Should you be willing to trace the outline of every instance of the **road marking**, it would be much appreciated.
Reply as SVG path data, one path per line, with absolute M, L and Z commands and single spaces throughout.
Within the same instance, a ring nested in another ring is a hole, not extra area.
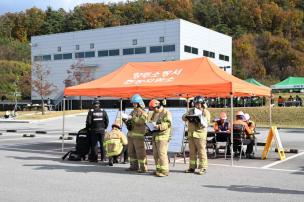
M 63 154 L 67 152 L 68 151 L 61 152 L 63 151 L 55 151 L 57 150 L 61 150 L 61 148 L 59 149 L 60 148 L 56 149 L 42 150 L 27 149 L 15 148 L 10 148 L 0 147 L 0 150 L 15 151 L 29 151 L 36 152 L 38 151 L 42 153 L 47 153 L 49 151 L 56 153 L 60 153 Z M 67 149 L 71 149 L 75 147 L 66 147 L 68 148 L 64 148 Z
M 275 162 L 262 167 L 264 169 L 266 169 L 279 164 L 287 161 L 291 159 L 295 158 L 304 154 L 304 152 L 302 152 L 300 153 L 289 157 L 284 160 Z

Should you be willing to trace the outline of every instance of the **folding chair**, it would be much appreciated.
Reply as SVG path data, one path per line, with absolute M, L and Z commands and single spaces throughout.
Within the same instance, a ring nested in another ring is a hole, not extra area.
M 218 132 L 217 134 L 216 132 L 215 138 L 216 150 L 219 150 L 217 149 L 222 148 L 218 146 L 218 143 L 225 143 L 224 147 L 225 151 L 224 156 L 225 154 L 225 160 L 227 156 L 227 153 L 229 145 L 229 138 L 230 134 L 226 132 Z
M 239 159 L 241 159 L 243 152 L 245 155 L 245 146 L 246 146 L 251 142 L 246 141 L 245 138 L 245 126 L 241 124 L 233 124 L 233 145 L 234 151 L 239 150 L 240 147 L 240 155 Z
M 209 153 L 209 149 L 212 149 L 213 150 L 214 158 L 216 158 L 216 142 L 215 140 L 216 136 L 214 132 L 207 132 L 207 143 L 206 147 L 208 155 Z

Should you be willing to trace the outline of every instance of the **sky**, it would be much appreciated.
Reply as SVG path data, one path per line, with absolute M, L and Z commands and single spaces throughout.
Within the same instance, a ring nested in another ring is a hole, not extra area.
M 0 0 L 0 15 L 4 14 L 8 12 L 17 12 L 24 11 L 29 8 L 36 7 L 37 7 L 45 11 L 47 7 L 50 6 L 55 10 L 58 10 L 59 8 L 63 8 L 67 11 L 72 10 L 77 5 L 85 3 L 98 3 L 102 2 L 104 3 L 113 2 L 117 2 L 126 1 L 124 0 Z

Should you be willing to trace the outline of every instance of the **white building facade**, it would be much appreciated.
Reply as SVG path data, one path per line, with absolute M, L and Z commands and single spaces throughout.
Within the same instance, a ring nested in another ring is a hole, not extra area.
M 226 71 L 231 74 L 232 68 L 232 38 L 228 36 L 200 26 L 181 19 L 170 20 L 114 27 L 54 34 L 31 37 L 32 65 L 40 64 L 43 68 L 47 68 L 50 72 L 48 82 L 52 83 L 57 87 L 57 91 L 48 96 L 50 98 L 54 100 L 58 99 L 63 95 L 63 91 L 66 86 L 75 85 L 87 79 L 95 79 L 114 71 L 121 66 L 129 62 L 140 62 L 167 61 L 188 59 L 202 57 L 209 57 L 213 62 Z M 39 100 L 39 96 L 32 90 L 32 100 Z

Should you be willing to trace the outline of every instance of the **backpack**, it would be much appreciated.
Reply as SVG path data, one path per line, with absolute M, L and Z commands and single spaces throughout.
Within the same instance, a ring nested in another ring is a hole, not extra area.
M 85 128 L 83 129 L 82 129 L 77 133 L 76 140 L 76 151 L 73 151 L 73 150 L 66 153 L 62 158 L 63 161 L 68 155 L 68 160 L 75 161 L 79 161 L 84 160 L 86 159 L 86 155 L 89 153 L 90 149 L 90 142 L 89 133 L 87 129 Z

